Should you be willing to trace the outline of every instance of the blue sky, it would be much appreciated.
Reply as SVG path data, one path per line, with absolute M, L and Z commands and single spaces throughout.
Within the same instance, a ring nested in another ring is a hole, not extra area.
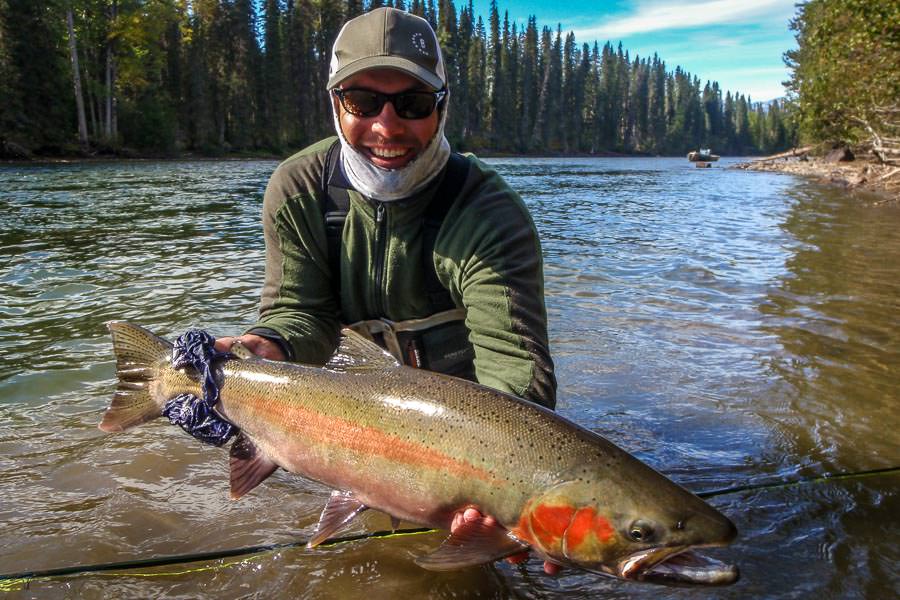
M 615 46 L 621 40 L 632 59 L 636 53 L 643 57 L 657 53 L 671 72 L 677 64 L 704 81 L 718 81 L 721 89 L 750 95 L 753 101 L 763 101 L 784 96 L 782 83 L 790 74 L 782 59 L 782 53 L 797 46 L 788 23 L 796 11 L 795 0 L 638 0 L 629 1 L 577 0 L 562 1 L 520 0 L 497 0 L 500 13 L 508 11 L 510 20 L 525 24 L 529 15 L 536 15 L 538 27 L 562 25 L 563 33 L 573 31 L 579 44 L 612 41 Z M 491 0 L 474 0 L 475 11 L 487 21 Z M 463 5 L 457 0 L 457 8 Z

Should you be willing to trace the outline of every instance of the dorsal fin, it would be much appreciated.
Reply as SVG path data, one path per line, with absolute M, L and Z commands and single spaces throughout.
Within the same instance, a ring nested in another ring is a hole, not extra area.
M 375 371 L 395 368 L 400 366 L 399 362 L 390 354 L 373 342 L 367 339 L 360 334 L 348 328 L 343 328 L 341 332 L 341 338 L 339 346 L 324 368 L 336 371 Z

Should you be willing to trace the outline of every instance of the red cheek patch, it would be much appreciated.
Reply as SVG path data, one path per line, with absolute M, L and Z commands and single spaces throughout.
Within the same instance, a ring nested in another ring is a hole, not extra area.
M 570 506 L 554 506 L 541 504 L 532 511 L 530 520 L 531 530 L 534 536 L 545 550 L 550 550 L 558 547 L 575 513 L 575 509 Z
M 608 542 L 613 536 L 615 532 L 614 529 L 608 520 L 601 516 L 596 516 L 594 531 L 598 538 L 603 542 Z
M 602 543 L 606 543 L 612 538 L 614 531 L 609 521 L 605 518 L 596 514 L 595 508 L 585 507 L 577 511 L 574 516 L 568 529 L 565 533 L 565 537 L 566 547 L 570 549 L 576 549 L 582 546 L 591 533 L 596 540 Z

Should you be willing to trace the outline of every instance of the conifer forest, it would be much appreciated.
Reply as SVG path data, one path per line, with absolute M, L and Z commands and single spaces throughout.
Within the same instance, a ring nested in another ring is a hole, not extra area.
M 779 152 L 796 143 L 796 128 L 783 100 L 760 103 L 666 62 L 662 56 L 636 56 L 614 41 L 577 40 L 558 25 L 511 21 L 503 7 L 493 2 L 486 16 L 475 14 L 472 3 L 458 7 L 450 0 L 253 0 L 0 0 L 0 140 L 43 156 L 82 153 L 158 155 L 288 154 L 333 133 L 330 103 L 325 88 L 332 44 L 345 20 L 383 4 L 407 10 L 431 21 L 444 50 L 451 93 L 447 135 L 456 150 L 529 154 L 587 154 L 624 153 L 682 155 L 693 148 L 708 147 L 718 154 L 737 155 Z

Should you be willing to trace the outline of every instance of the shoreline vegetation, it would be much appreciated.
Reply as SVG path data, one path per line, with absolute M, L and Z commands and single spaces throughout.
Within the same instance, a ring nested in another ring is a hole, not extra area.
M 405 9 L 429 20 L 444 45 L 453 100 L 445 130 L 453 148 L 483 157 L 682 156 L 703 146 L 722 156 L 768 155 L 740 167 L 814 177 L 852 189 L 864 189 L 897 197 L 900 179 L 900 2 L 877 0 L 810 0 L 798 5 L 790 24 L 798 45 L 783 56 L 791 72 L 784 97 L 763 104 L 675 67 L 673 71 L 659 56 L 631 56 L 621 44 L 577 43 L 573 32 L 538 24 L 533 16 L 525 23 L 511 22 L 494 0 L 487 21 L 475 14 L 472 2 L 445 0 L 353 0 L 237 1 L 213 0 L 203 3 L 102 0 L 0 0 L 0 162 L 35 160 L 41 163 L 116 160 L 278 160 L 332 133 L 331 105 L 324 90 L 331 44 L 343 23 L 364 10 L 384 5 Z
M 215 161 L 270 160 L 283 161 L 302 148 L 288 150 L 283 153 L 260 151 L 255 151 L 203 154 L 191 152 L 158 154 L 150 153 L 141 153 L 130 150 L 101 153 L 71 152 L 57 155 L 43 155 L 30 153 L 23 149 L 0 151 L 0 164 L 58 164 L 84 162 L 129 161 Z M 460 150 L 460 152 L 471 152 L 480 159 L 487 158 L 602 158 L 657 157 L 680 158 L 682 155 L 664 155 L 639 152 L 630 152 L 600 151 L 592 153 L 582 152 L 564 152 L 522 153 L 487 150 Z M 5 143 L 0 139 L 0 145 Z
M 900 194 L 900 76 L 900 36 L 896 25 L 900 20 L 900 1 L 885 2 L 877 0 L 810 0 L 797 6 L 797 13 L 790 27 L 796 32 L 797 48 L 785 53 L 785 62 L 792 72 L 787 83 L 790 118 L 797 127 L 802 147 L 748 163 L 746 169 L 784 172 L 821 179 L 851 189 L 860 189 L 884 194 L 896 200 Z
M 820 145 L 797 148 L 788 151 L 738 164 L 731 168 L 755 171 L 785 173 L 804 177 L 850 190 L 858 190 L 876 194 L 891 202 L 900 202 L 900 165 L 886 163 L 875 153 L 860 148 L 856 154 L 848 146 L 829 149 Z
M 758 155 L 786 150 L 797 143 L 782 99 L 759 103 L 738 90 L 728 90 L 653 53 L 637 55 L 615 40 L 577 39 L 559 23 L 539 24 L 535 16 L 511 20 L 501 1 L 493 0 L 484 18 L 469 0 L 203 0 L 0 0 L 0 159 L 22 157 L 22 151 L 49 158 L 82 154 L 158 156 L 284 155 L 333 134 L 332 101 L 325 91 L 333 42 L 344 22 L 366 10 L 385 5 L 407 10 L 428 20 L 442 44 L 451 98 L 445 133 L 455 150 L 521 155 L 597 155 L 601 153 L 683 155 L 689 150 L 708 146 L 725 155 Z

